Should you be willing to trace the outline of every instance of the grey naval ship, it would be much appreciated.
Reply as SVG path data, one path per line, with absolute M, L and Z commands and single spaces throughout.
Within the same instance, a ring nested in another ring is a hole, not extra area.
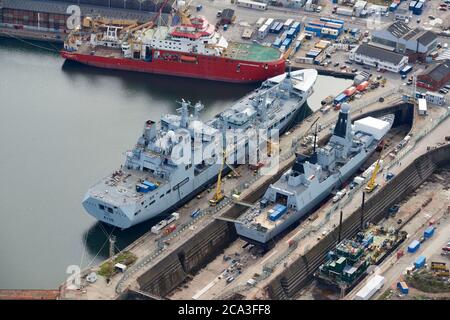
M 313 87 L 317 78 L 317 70 L 306 69 L 286 73 L 266 80 L 261 86 L 207 122 L 202 122 L 199 118 L 199 113 L 204 106 L 199 103 L 193 105 L 183 100 L 177 114 L 166 114 L 161 117 L 159 123 L 149 120 L 145 123 L 143 133 L 132 150 L 126 152 L 125 162 L 120 168 L 98 182 L 89 189 L 82 203 L 86 211 L 97 219 L 108 224 L 125 229 L 159 215 L 175 210 L 204 189 L 216 179 L 222 164 L 217 155 L 212 153 L 210 158 L 199 163 L 181 164 L 173 159 L 173 151 L 187 140 L 201 139 L 200 147 L 195 143 L 191 150 L 192 156 L 198 147 L 205 149 L 225 135 L 224 129 L 241 129 L 243 133 L 256 129 L 277 130 L 281 133 L 288 129 L 302 108 L 307 108 L 305 102 L 313 92 Z M 194 109 L 193 115 L 188 109 Z
M 343 104 L 341 109 L 330 140 L 325 146 L 318 148 L 309 156 L 298 154 L 292 168 L 283 174 L 279 180 L 269 186 L 261 200 L 238 217 L 234 224 L 239 236 L 249 242 L 261 245 L 268 245 L 268 242 L 315 208 L 357 171 L 376 149 L 380 141 L 393 125 L 394 115 L 390 114 L 380 119 L 369 117 L 356 122 L 353 130 L 350 118 L 350 104 Z

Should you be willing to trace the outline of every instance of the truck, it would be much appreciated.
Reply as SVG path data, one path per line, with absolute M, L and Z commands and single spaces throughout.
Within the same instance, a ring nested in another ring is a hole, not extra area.
M 337 192 L 335 196 L 334 196 L 332 200 L 334 204 L 335 203 L 339 201 L 346 195 L 347 191 L 346 189 L 342 189 L 342 190 Z
M 191 218 L 195 219 L 195 218 L 199 216 L 200 212 L 200 209 L 198 209 L 194 210 L 191 214 Z
M 369 279 L 364 287 L 356 293 L 354 300 L 369 300 L 377 291 L 381 289 L 385 282 L 385 278 L 380 275 L 376 275 Z

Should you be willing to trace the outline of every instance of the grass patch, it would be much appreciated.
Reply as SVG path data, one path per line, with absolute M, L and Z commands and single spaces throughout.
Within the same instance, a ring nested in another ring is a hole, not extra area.
M 391 289 L 387 289 L 377 300 L 387 300 L 391 297 L 392 291 Z
M 446 280 L 442 280 L 438 277 L 437 277 L 432 273 L 426 270 L 415 272 L 415 273 L 406 277 L 405 280 L 409 286 L 413 287 L 423 292 L 432 293 L 445 293 L 450 292 L 450 283 Z
M 124 264 L 124 265 L 128 266 L 134 263 L 137 259 L 137 257 L 132 253 L 128 251 L 123 251 L 125 252 L 122 252 L 114 258 L 113 263 L 109 260 L 103 263 L 100 267 L 98 274 L 106 278 L 110 278 L 111 277 L 118 272 L 114 270 L 114 265 L 118 263 Z

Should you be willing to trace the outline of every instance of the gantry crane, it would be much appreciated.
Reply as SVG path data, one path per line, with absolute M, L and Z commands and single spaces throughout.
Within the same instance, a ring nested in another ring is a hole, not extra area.
M 378 186 L 377 182 L 376 184 L 376 179 L 377 175 L 380 170 L 380 164 L 382 153 L 384 149 L 385 145 L 385 144 L 383 141 L 379 157 L 377 161 L 373 172 L 370 179 L 365 188 L 365 192 L 368 193 L 370 193 L 375 190 Z

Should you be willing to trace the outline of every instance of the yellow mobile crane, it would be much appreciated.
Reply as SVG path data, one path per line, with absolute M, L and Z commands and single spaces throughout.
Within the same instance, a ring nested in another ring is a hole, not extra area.
M 370 193 L 374 191 L 378 186 L 378 185 L 376 182 L 376 178 L 378 173 L 380 169 L 380 162 L 382 153 L 384 149 L 385 143 L 383 142 L 379 157 L 377 161 L 373 172 L 370 179 L 365 188 L 365 192 L 368 193 Z
M 214 195 L 212 199 L 209 200 L 210 206 L 215 206 L 223 200 L 225 196 L 222 191 L 221 187 L 222 179 L 222 173 L 226 159 L 226 155 L 224 151 L 223 153 L 223 157 L 220 169 L 218 174 L 218 178 L 216 186 L 216 190 Z

